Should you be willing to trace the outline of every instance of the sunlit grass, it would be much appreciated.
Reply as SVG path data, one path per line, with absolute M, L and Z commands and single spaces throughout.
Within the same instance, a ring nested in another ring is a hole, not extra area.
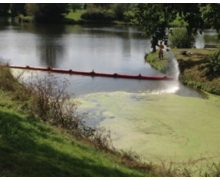
M 71 9 L 70 13 L 65 16 L 65 18 L 70 19 L 77 21 L 81 19 L 81 15 L 86 11 L 84 10 L 78 10 L 75 12 L 74 13 Z
M 117 159 L 113 156 L 105 154 L 96 150 L 93 146 L 90 146 L 76 140 L 65 132 L 65 131 L 59 128 L 55 129 L 48 125 L 39 122 L 30 117 L 22 111 L 22 114 L 16 111 L 22 110 L 22 106 L 18 106 L 18 104 L 14 103 L 1 91 L 0 118 L 0 176 L 27 176 L 32 177 L 59 176 L 147 176 L 145 174 L 124 166 L 119 163 L 116 163 Z

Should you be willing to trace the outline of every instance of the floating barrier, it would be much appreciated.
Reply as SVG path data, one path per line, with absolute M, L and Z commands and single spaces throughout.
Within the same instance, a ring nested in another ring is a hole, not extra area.
M 92 71 L 91 72 L 79 71 L 75 71 L 71 69 L 70 70 L 62 69 L 52 68 L 50 67 L 46 68 L 40 67 L 22 66 L 9 66 L 9 65 L 7 66 L 11 68 L 22 69 L 31 70 L 44 71 L 56 73 L 64 73 L 80 75 L 91 76 L 109 77 L 116 78 L 121 78 L 134 79 L 156 80 L 174 80 L 174 78 L 169 76 L 145 76 L 140 74 L 138 75 L 119 74 L 115 73 L 114 74 L 106 73 L 100 73 Z

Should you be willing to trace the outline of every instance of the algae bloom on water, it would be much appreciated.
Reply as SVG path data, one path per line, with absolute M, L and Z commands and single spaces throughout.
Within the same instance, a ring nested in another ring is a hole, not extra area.
M 114 146 L 118 149 L 129 150 L 134 151 L 140 155 L 142 161 L 155 163 L 160 161 L 171 162 L 178 165 L 182 165 L 186 164 L 190 161 L 192 164 L 205 163 L 212 161 L 219 162 L 220 158 L 220 145 L 219 141 L 220 137 L 219 131 L 220 123 L 219 119 L 220 115 L 219 106 L 220 108 L 220 98 L 210 94 L 208 99 L 203 99 L 188 97 L 183 97 L 172 94 L 136 94 L 120 92 L 115 92 L 113 93 L 98 93 L 86 95 L 81 99 L 82 103 L 81 109 L 88 110 L 90 115 L 86 122 L 91 125 L 91 121 L 95 119 L 95 124 L 103 126 L 110 129 Z

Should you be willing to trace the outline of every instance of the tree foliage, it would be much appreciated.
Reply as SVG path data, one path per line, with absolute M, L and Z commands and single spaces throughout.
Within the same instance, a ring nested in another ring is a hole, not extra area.
M 0 3 L 0 16 L 6 16 L 8 13 L 9 8 L 10 10 L 10 3 Z
M 83 14 L 82 14 L 81 18 L 85 20 L 89 20 L 95 22 L 99 21 L 106 22 L 110 22 L 115 20 L 120 21 L 132 22 L 131 21 L 133 18 L 134 20 L 134 15 L 133 11 L 134 7 L 134 4 L 128 3 L 87 3 L 86 6 L 86 12 Z
M 81 3 L 70 3 L 70 8 L 74 11 L 72 12 L 76 12 L 78 9 L 82 9 L 83 8 L 83 4 Z
M 214 30 L 215 28 L 218 34 L 218 39 L 220 39 L 220 4 L 218 3 L 211 3 L 209 4 L 204 5 L 206 6 L 201 6 L 200 12 L 201 10 L 202 17 L 204 20 L 205 21 L 209 23 Z
M 170 46 L 173 48 L 189 48 L 193 47 L 193 46 L 195 42 L 195 36 L 193 34 L 189 34 L 187 33 L 187 29 L 185 28 L 174 28 L 173 30 L 172 28 L 171 35 L 170 33 L 168 37 L 170 44 Z
M 38 10 L 34 15 L 36 21 L 39 22 L 56 22 L 63 18 L 63 14 L 70 12 L 69 11 L 69 7 L 67 3 L 39 3 L 38 6 Z
M 26 3 L 11 3 L 11 15 L 14 17 L 19 15 L 21 15 L 19 14 L 26 15 L 25 4 Z
M 32 16 L 38 11 L 38 7 L 36 3 L 26 3 L 25 6 L 25 8 L 27 15 Z
M 27 14 L 32 15 L 34 15 L 34 18 L 36 22 L 41 22 L 45 23 L 56 22 L 60 21 L 63 17 L 65 13 L 68 13 L 70 9 L 69 8 L 69 4 L 65 3 L 28 3 L 27 2 L 26 7 Z
M 99 22 L 110 22 L 114 20 L 115 20 L 115 16 L 113 12 L 111 10 L 107 10 L 102 8 L 90 8 L 86 10 L 86 12 L 81 15 L 81 18 L 85 20 L 87 20 Z
M 123 19 L 124 15 L 124 14 L 127 9 L 126 5 L 123 3 L 114 3 L 112 6 L 112 8 L 115 14 L 116 18 L 116 19 L 121 20 Z
M 136 17 L 139 23 L 143 28 L 145 37 L 146 36 L 152 36 L 151 42 L 153 50 L 154 51 L 156 51 L 156 44 L 157 46 L 159 40 L 161 41 L 165 41 L 165 45 L 167 42 L 167 37 L 168 33 L 167 28 L 169 28 L 169 24 L 174 21 L 174 19 L 178 16 L 183 20 L 189 24 L 186 26 L 188 34 L 195 34 L 199 31 L 201 33 L 203 29 L 203 20 L 201 14 L 200 8 L 200 4 L 196 3 L 192 4 L 173 4 L 169 3 L 163 4 L 151 3 L 149 4 L 137 4 L 135 10 Z

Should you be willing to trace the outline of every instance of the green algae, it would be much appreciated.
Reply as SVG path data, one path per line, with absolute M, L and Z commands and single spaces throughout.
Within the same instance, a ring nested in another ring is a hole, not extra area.
M 130 150 L 134 151 L 139 154 L 142 160 L 148 162 L 157 162 L 161 161 L 169 162 L 171 161 L 177 164 L 197 163 L 203 161 L 220 161 L 220 145 L 219 141 L 220 137 L 219 129 L 220 125 L 220 98 L 210 94 L 208 99 L 203 99 L 187 97 L 183 97 L 172 94 L 161 94 L 157 95 L 153 94 L 136 94 L 121 92 L 115 92 L 113 93 L 97 93 L 84 96 L 81 100 L 82 104 L 81 109 L 91 110 L 90 113 L 94 110 L 98 119 L 101 119 L 98 124 L 105 127 L 111 131 L 113 144 L 117 149 Z

